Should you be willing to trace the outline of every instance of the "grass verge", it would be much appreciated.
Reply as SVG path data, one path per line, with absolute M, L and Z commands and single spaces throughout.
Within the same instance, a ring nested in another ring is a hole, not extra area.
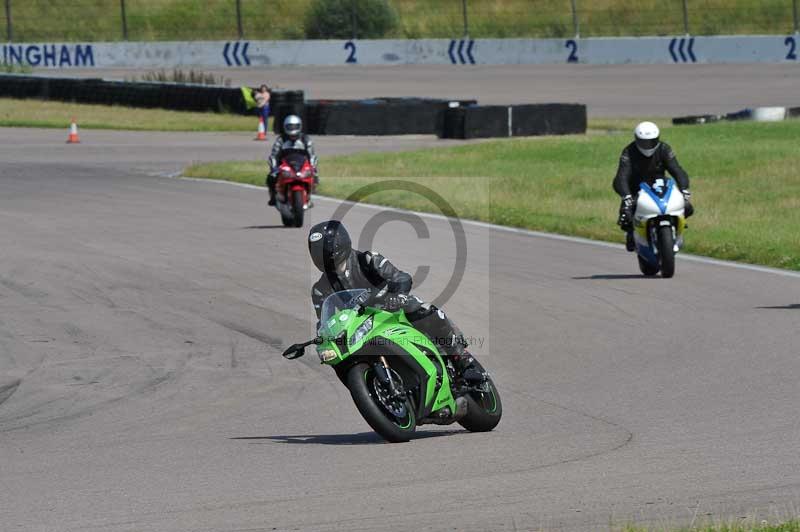
M 237 4 L 241 9 L 242 39 L 300 39 L 305 35 L 304 20 L 313 0 L 240 0 L 126 0 L 125 4 L 128 39 L 132 41 L 163 40 L 229 40 L 240 38 L 237 20 Z M 121 3 L 108 0 L 59 2 L 55 8 L 52 0 L 28 0 L 9 3 L 13 37 L 8 35 L 4 13 L 0 9 L 0 38 L 5 42 L 119 41 L 124 40 Z M 571 37 L 574 33 L 570 3 L 566 1 L 526 0 L 470 0 L 466 3 L 469 35 L 474 38 L 529 37 Z M 634 4 L 627 0 L 594 0 L 590 2 L 577 2 L 577 15 L 581 36 L 638 35 L 676 35 L 684 33 L 683 4 L 677 1 L 640 0 Z M 688 26 L 693 35 L 716 34 L 788 34 L 792 32 L 792 2 L 785 0 L 705 0 L 688 2 Z M 461 1 L 389 0 L 399 16 L 399 26 L 386 37 L 411 38 L 452 38 L 465 30 Z
M 451 148 L 398 153 L 371 153 L 322 159 L 321 194 L 344 198 L 366 184 L 379 180 L 403 178 L 435 189 L 450 203 L 461 217 L 505 225 L 616 242 L 622 242 L 622 234 L 615 224 L 619 199 L 610 188 L 620 151 L 629 140 L 628 121 L 592 122 L 592 127 L 607 130 L 604 134 L 502 140 Z M 686 252 L 718 258 L 800 270 L 800 179 L 796 139 L 800 136 L 800 120 L 775 123 L 723 123 L 700 126 L 664 127 L 662 137 L 675 148 L 680 161 L 690 174 L 697 214 L 690 220 Z M 186 176 L 224 179 L 263 185 L 265 170 L 263 161 L 215 163 L 191 166 L 184 171 Z M 439 212 L 423 198 L 394 191 L 370 196 L 368 202 L 418 210 Z
M 651 528 L 632 526 L 624 527 L 623 532 L 650 532 L 656 530 L 667 532 L 772 532 L 800 532 L 800 521 L 794 520 L 775 524 L 771 524 L 766 521 L 756 521 L 751 519 L 747 519 L 741 522 L 732 521 L 727 523 L 687 527 L 683 528 L 665 527 Z
M 168 131 L 207 131 L 211 132 L 230 131 L 256 131 L 258 120 L 254 113 L 252 117 L 231 114 L 173 111 L 154 109 L 141 109 L 117 106 L 81 104 L 23 99 L 0 98 L 0 127 L 68 128 L 72 118 L 76 119 L 80 128 L 95 129 Z

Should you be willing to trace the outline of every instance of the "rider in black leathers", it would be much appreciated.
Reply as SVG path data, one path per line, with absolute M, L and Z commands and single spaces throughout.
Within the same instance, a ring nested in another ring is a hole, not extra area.
M 686 201 L 685 214 L 687 218 L 693 214 L 694 210 L 690 202 L 689 177 L 685 170 L 680 166 L 673 150 L 667 143 L 660 141 L 660 133 L 656 125 L 650 122 L 642 122 L 635 128 L 635 140 L 624 148 L 620 157 L 619 166 L 613 182 L 613 188 L 622 198 L 619 213 L 618 225 L 627 233 L 626 246 L 629 252 L 635 249 L 633 238 L 633 217 L 640 184 L 645 180 L 655 178 L 664 178 L 667 171 L 674 178 Z
M 322 302 L 332 293 L 343 290 L 363 288 L 370 289 L 377 305 L 389 311 L 403 309 L 410 322 L 428 337 L 450 357 L 462 378 L 468 381 L 481 381 L 484 377 L 472 364 L 473 359 L 465 349 L 467 344 L 461 332 L 443 311 L 432 305 L 428 305 L 415 296 L 409 295 L 412 285 L 411 275 L 397 268 L 386 258 L 379 254 L 370 251 L 364 252 L 352 249 L 349 235 L 341 222 L 330 220 L 316 225 L 310 229 L 308 244 L 312 260 L 323 276 L 312 287 L 312 301 L 319 320 Z
M 268 160 L 270 168 L 266 181 L 269 192 L 269 200 L 268 205 L 275 205 L 277 173 L 281 161 L 286 154 L 293 151 L 302 153 L 307 157 L 314 170 L 314 184 L 318 184 L 317 158 L 312 141 L 308 135 L 302 133 L 302 121 L 297 115 L 289 115 L 284 119 L 283 133 L 277 137 L 272 149 Z

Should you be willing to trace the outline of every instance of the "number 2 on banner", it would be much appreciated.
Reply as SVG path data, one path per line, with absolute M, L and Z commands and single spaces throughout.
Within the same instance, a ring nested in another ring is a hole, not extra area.
M 796 42 L 795 38 L 790 36 L 785 39 L 784 43 L 789 49 L 789 50 L 785 58 L 787 60 L 793 60 L 791 61 L 797 60 L 796 49 Z
M 352 41 L 348 41 L 344 46 L 344 50 L 349 50 L 350 53 L 346 60 L 346 63 L 357 63 L 356 54 L 356 45 Z
M 577 54 L 578 46 L 576 41 L 572 39 L 566 41 L 565 48 L 570 49 L 570 53 L 567 59 L 567 63 L 577 63 L 579 59 Z

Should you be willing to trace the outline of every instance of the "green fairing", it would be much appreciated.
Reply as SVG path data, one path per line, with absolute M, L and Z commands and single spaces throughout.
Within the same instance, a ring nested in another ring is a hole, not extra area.
M 414 359 L 424 370 L 428 376 L 424 405 L 432 412 L 448 406 L 453 413 L 457 408 L 450 387 L 449 378 L 446 371 L 438 374 L 436 366 L 428 357 L 423 349 L 437 357 L 440 367 L 444 368 L 445 364 L 437 348 L 425 335 L 414 328 L 401 310 L 393 313 L 374 308 L 366 307 L 360 316 L 355 310 L 349 309 L 342 310 L 320 325 L 319 335 L 324 341 L 316 347 L 319 354 L 327 350 L 333 350 L 337 357 L 323 363 L 334 366 L 339 364 L 356 353 L 370 342 L 377 344 L 391 342 Z M 337 340 L 343 333 L 348 341 L 352 338 L 359 326 L 370 318 L 374 319 L 372 329 L 356 343 L 349 346 L 337 345 Z M 437 379 L 442 382 L 437 394 L 436 389 Z

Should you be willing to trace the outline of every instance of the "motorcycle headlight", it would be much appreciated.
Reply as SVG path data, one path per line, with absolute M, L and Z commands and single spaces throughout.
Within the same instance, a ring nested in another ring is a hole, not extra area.
M 324 362 L 329 362 L 337 358 L 337 354 L 335 350 L 331 349 L 326 349 L 318 352 L 319 359 L 320 357 L 321 362 L 326 363 Z
M 368 319 L 358 326 L 353 335 L 349 338 L 348 344 L 351 346 L 361 341 L 369 332 L 373 327 L 373 318 L 371 315 Z

